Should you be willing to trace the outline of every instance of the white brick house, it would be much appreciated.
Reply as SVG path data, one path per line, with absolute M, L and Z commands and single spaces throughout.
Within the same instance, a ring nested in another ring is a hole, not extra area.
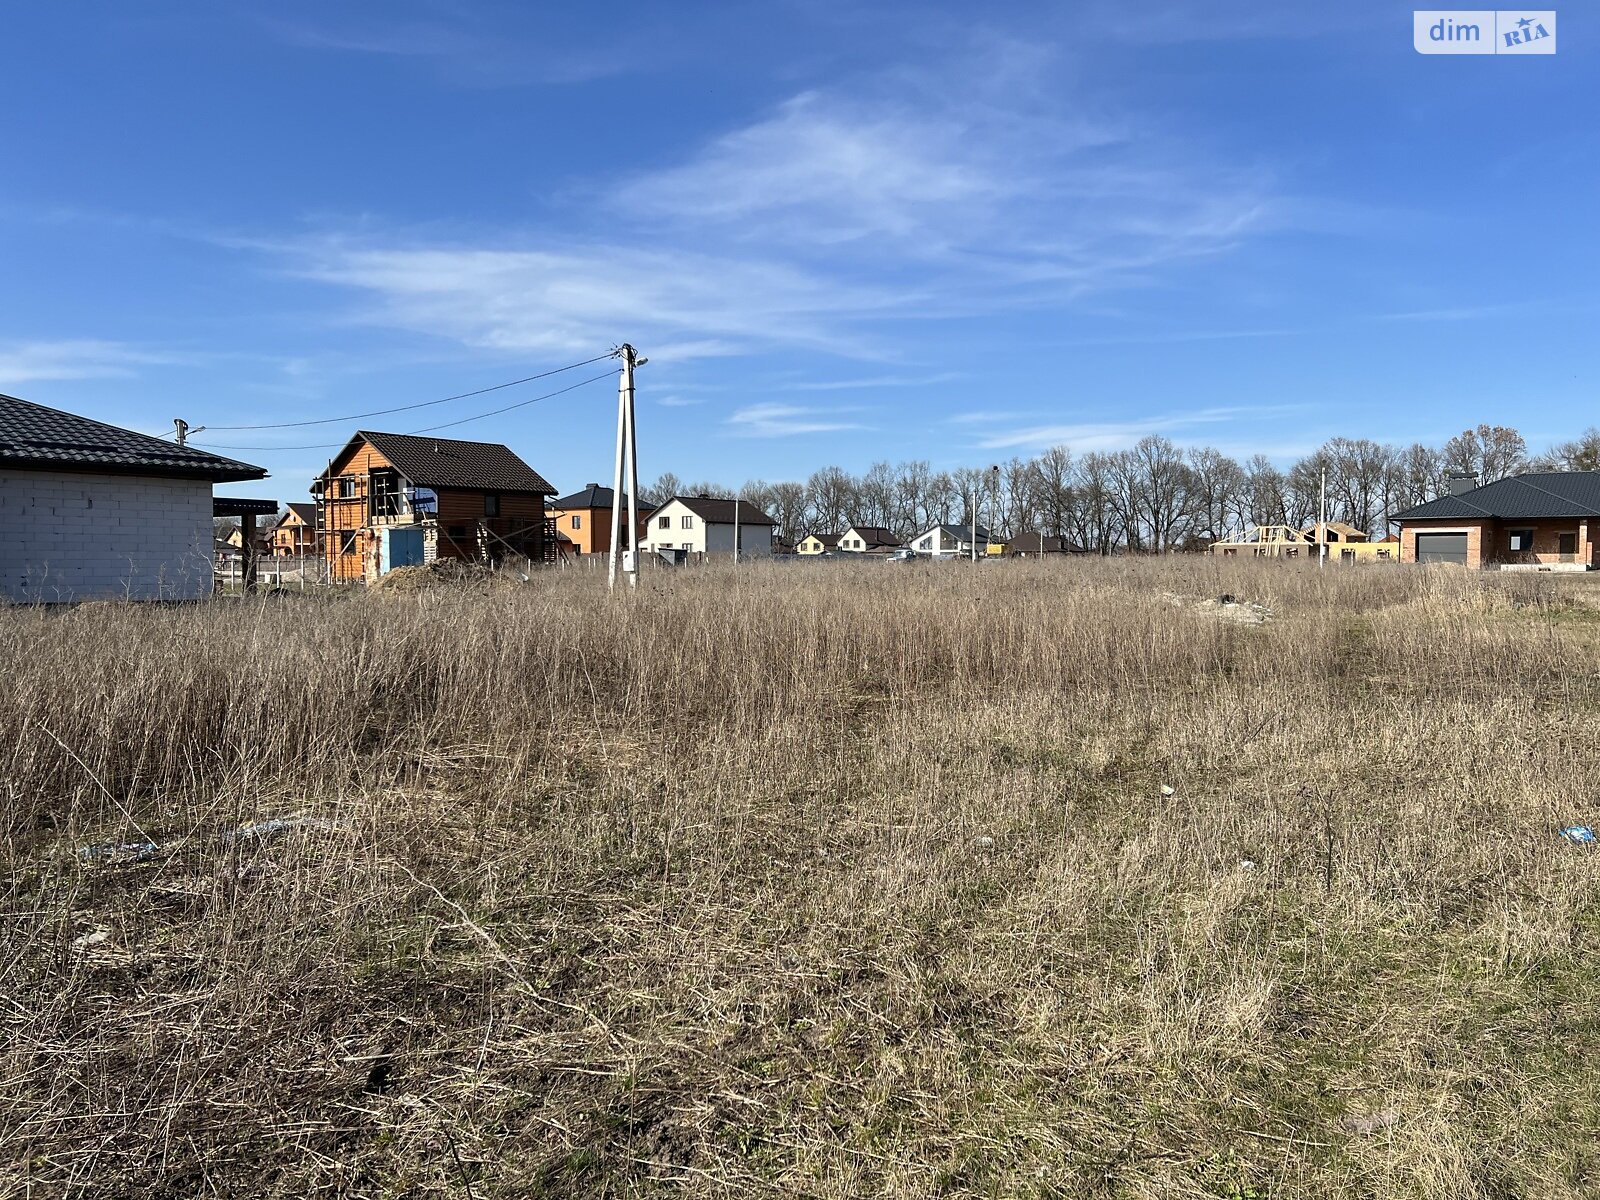
M 101 598 L 190 599 L 211 594 L 213 583 L 213 483 L 263 478 L 263 469 L 0 394 L 0 601 L 53 603 Z
M 646 521 L 641 546 L 644 553 L 695 559 L 733 557 L 736 529 L 741 558 L 771 557 L 774 523 L 767 514 L 753 504 L 703 496 L 673 497 L 653 510 Z

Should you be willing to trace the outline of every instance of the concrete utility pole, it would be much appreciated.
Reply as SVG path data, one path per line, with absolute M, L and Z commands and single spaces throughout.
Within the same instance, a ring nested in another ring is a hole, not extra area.
M 1326 468 L 1321 473 L 1318 538 L 1319 542 L 1319 569 L 1325 566 L 1327 554 L 1326 497 Z
M 625 343 L 616 352 L 624 364 L 619 381 L 618 427 L 614 475 L 611 538 L 607 587 L 614 590 L 620 560 L 631 587 L 637 588 L 639 566 L 637 502 L 638 496 L 634 391 L 634 369 L 648 360 L 639 357 L 632 346 Z M 628 519 L 627 552 L 623 553 L 621 543 L 622 501 L 626 483 Z
M 173 422 L 175 429 L 175 441 L 178 446 L 185 446 L 187 437 L 192 433 L 204 432 L 205 426 L 191 428 L 186 420 L 175 418 Z
M 736 566 L 740 558 L 740 497 L 737 492 L 734 501 L 734 541 L 733 560 Z

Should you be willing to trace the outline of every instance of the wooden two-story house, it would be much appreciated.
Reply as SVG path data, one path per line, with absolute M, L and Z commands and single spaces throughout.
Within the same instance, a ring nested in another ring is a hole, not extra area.
M 271 528 L 269 536 L 271 554 L 275 556 L 306 556 L 316 554 L 320 547 L 316 526 L 316 505 L 309 503 L 290 502 L 286 504 L 286 511 Z
M 546 480 L 505 445 L 424 436 L 358 431 L 312 485 L 332 579 L 372 581 L 393 568 L 447 557 L 490 565 L 510 556 L 540 563 L 554 558 L 556 542 L 545 511 L 545 500 L 556 493 Z

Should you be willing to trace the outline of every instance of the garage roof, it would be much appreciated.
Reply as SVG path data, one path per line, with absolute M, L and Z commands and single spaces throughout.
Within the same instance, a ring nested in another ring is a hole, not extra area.
M 1393 514 L 1396 521 L 1466 518 L 1533 519 L 1600 515 L 1600 471 L 1594 472 L 1546 472 L 1525 474 L 1493 482 L 1455 496 L 1445 496 Z
M 184 446 L 0 393 L 0 467 L 208 479 L 217 482 L 256 480 L 266 476 L 265 469 L 213 454 L 191 446 Z

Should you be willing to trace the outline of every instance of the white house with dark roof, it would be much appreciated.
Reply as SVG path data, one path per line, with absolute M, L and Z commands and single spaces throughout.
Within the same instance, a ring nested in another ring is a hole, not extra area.
M 909 544 L 918 553 L 940 558 L 946 558 L 971 554 L 973 547 L 971 525 L 940 524 L 923 531 L 914 537 Z M 991 539 L 989 530 L 980 523 L 976 528 L 978 553 L 986 555 L 988 544 Z
M 90 599 L 175 600 L 209 596 L 213 589 L 213 484 L 264 478 L 263 468 L 0 394 L 0 599 L 18 603 L 56 603 Z
M 646 521 L 641 547 L 645 553 L 656 553 L 665 557 L 698 559 L 734 556 L 736 530 L 740 557 L 771 557 L 775 523 L 764 511 L 749 502 L 700 496 L 675 496 L 654 509 Z

